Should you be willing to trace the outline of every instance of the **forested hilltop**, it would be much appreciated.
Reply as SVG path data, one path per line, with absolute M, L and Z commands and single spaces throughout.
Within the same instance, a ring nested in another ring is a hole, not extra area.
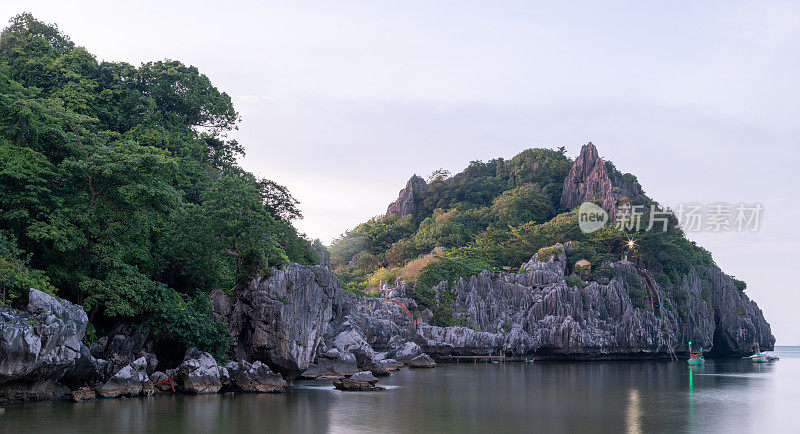
M 310 242 L 293 227 L 291 220 L 301 217 L 295 200 L 282 185 L 255 176 L 236 165 L 244 147 L 226 136 L 240 120 L 230 98 L 194 67 L 171 60 L 147 62 L 137 67 L 123 62 L 100 61 L 53 26 L 39 21 L 27 13 L 13 18 L 0 37 L 0 286 L 2 305 L 24 307 L 30 286 L 54 294 L 83 306 L 92 324 L 85 339 L 89 340 L 117 322 L 149 325 L 159 340 L 173 346 L 180 357 L 187 346 L 195 346 L 224 358 L 229 339 L 227 326 L 211 321 L 208 294 L 216 288 L 226 290 L 268 268 L 291 260 L 305 265 L 320 262 L 328 253 L 319 242 Z
M 704 267 L 713 264 L 711 253 L 686 239 L 674 215 L 669 215 L 668 230 L 662 231 L 663 223 L 656 223 L 655 230 L 648 231 L 650 210 L 659 204 L 644 193 L 635 176 L 620 172 L 613 164 L 600 158 L 592 143 L 584 146 L 578 159 L 574 161 L 565 155 L 565 149 L 527 149 L 509 160 L 473 161 L 464 171 L 452 176 L 444 170 L 435 171 L 426 181 L 415 175 L 384 215 L 363 223 L 334 241 L 330 249 L 334 267 L 343 285 L 352 291 L 377 294 L 382 283 L 393 285 L 400 281 L 411 283 L 413 297 L 421 309 L 430 309 L 434 314 L 431 324 L 445 326 L 463 323 L 463 315 L 452 312 L 446 291 L 438 294 L 430 289 L 442 281 L 453 282 L 491 268 L 500 273 L 513 273 L 536 253 L 544 260 L 557 252 L 550 246 L 571 241 L 574 248 L 566 250 L 568 283 L 581 288 L 593 280 L 606 281 L 621 273 L 611 265 L 623 258 L 629 241 L 634 239 L 636 247 L 628 258 L 651 270 L 654 279 L 664 287 L 672 289 L 677 311 L 686 314 L 687 293 L 679 285 L 694 267 Z M 612 221 L 596 232 L 583 233 L 578 226 L 577 206 L 586 200 L 594 201 L 612 215 L 617 207 L 626 204 L 643 206 L 639 228 L 617 229 Z M 642 281 L 630 294 L 635 306 L 645 308 L 650 298 Z M 575 261 L 586 259 L 592 264 L 582 279 L 573 274 Z M 742 291 L 745 282 L 736 281 Z M 710 300 L 711 293 L 703 295 Z

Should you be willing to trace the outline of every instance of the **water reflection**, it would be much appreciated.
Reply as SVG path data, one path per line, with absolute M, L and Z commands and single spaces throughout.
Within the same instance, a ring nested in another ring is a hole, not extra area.
M 526 431 L 562 432 L 751 431 L 770 428 L 786 430 L 800 398 L 800 353 L 793 353 L 774 364 L 756 364 L 743 360 L 710 360 L 702 367 L 688 368 L 684 362 L 626 362 L 445 365 L 433 370 L 405 370 L 382 381 L 390 389 L 372 393 L 334 391 L 329 382 L 298 382 L 290 392 L 282 395 L 258 395 L 165 396 L 137 399 L 105 400 L 78 404 L 60 403 L 38 403 L 8 407 L 0 419 L 0 432 L 301 432 L 364 432 L 387 431 L 503 432 Z
M 627 432 L 636 434 L 641 433 L 640 418 L 640 412 L 639 393 L 637 389 L 631 389 L 629 393 L 629 401 L 626 420 L 627 428 Z

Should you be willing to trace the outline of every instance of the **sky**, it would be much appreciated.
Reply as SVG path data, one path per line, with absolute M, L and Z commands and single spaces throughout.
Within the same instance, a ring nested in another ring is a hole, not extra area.
M 748 282 L 747 293 L 760 304 L 780 345 L 800 345 L 798 266 L 800 247 L 800 207 L 795 170 L 800 166 L 800 3 L 787 1 L 626 2 L 438 1 L 135 1 L 117 2 L 6 0 L 0 4 L 0 20 L 27 10 L 46 22 L 55 23 L 76 42 L 103 60 L 138 63 L 171 58 L 196 66 L 232 98 L 243 119 L 233 136 L 246 147 L 243 168 L 286 185 L 300 202 L 305 218 L 296 224 L 307 235 L 327 243 L 348 229 L 383 212 L 414 172 L 425 177 L 439 167 L 458 173 L 471 161 L 511 157 L 528 147 L 565 147 L 572 158 L 588 140 L 622 171 L 635 173 L 648 195 L 667 205 L 688 202 L 761 203 L 764 209 L 758 232 L 691 233 L 689 237 L 710 250 L 721 269 Z

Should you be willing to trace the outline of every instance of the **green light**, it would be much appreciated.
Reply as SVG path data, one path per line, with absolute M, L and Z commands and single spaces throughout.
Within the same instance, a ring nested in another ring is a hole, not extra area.
M 690 424 L 691 424 L 693 416 L 693 371 L 691 365 L 689 368 L 689 412 Z

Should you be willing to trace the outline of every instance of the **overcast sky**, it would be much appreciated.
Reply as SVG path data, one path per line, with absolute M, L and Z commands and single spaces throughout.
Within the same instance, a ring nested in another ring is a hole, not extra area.
M 104 60 L 137 63 L 168 58 L 195 65 L 232 98 L 243 119 L 236 136 L 247 148 L 243 167 L 288 186 L 301 203 L 305 218 L 297 224 L 309 236 L 328 242 L 354 225 L 382 212 L 413 173 L 425 176 L 440 166 L 457 173 L 473 159 L 509 158 L 527 147 L 566 147 L 573 158 L 588 140 L 622 170 L 636 174 L 648 195 L 664 203 L 697 202 L 762 203 L 765 209 L 760 230 L 755 233 L 699 233 L 690 236 L 711 251 L 723 270 L 748 282 L 748 293 L 760 304 L 781 345 L 800 345 L 800 296 L 798 292 L 800 232 L 796 168 L 800 166 L 800 82 L 800 5 L 796 2 L 581 2 L 361 1 L 357 2 L 175 1 L 109 2 L 6 0 L 0 4 L 0 19 L 28 10 L 43 21 L 54 22 L 77 43 Z

